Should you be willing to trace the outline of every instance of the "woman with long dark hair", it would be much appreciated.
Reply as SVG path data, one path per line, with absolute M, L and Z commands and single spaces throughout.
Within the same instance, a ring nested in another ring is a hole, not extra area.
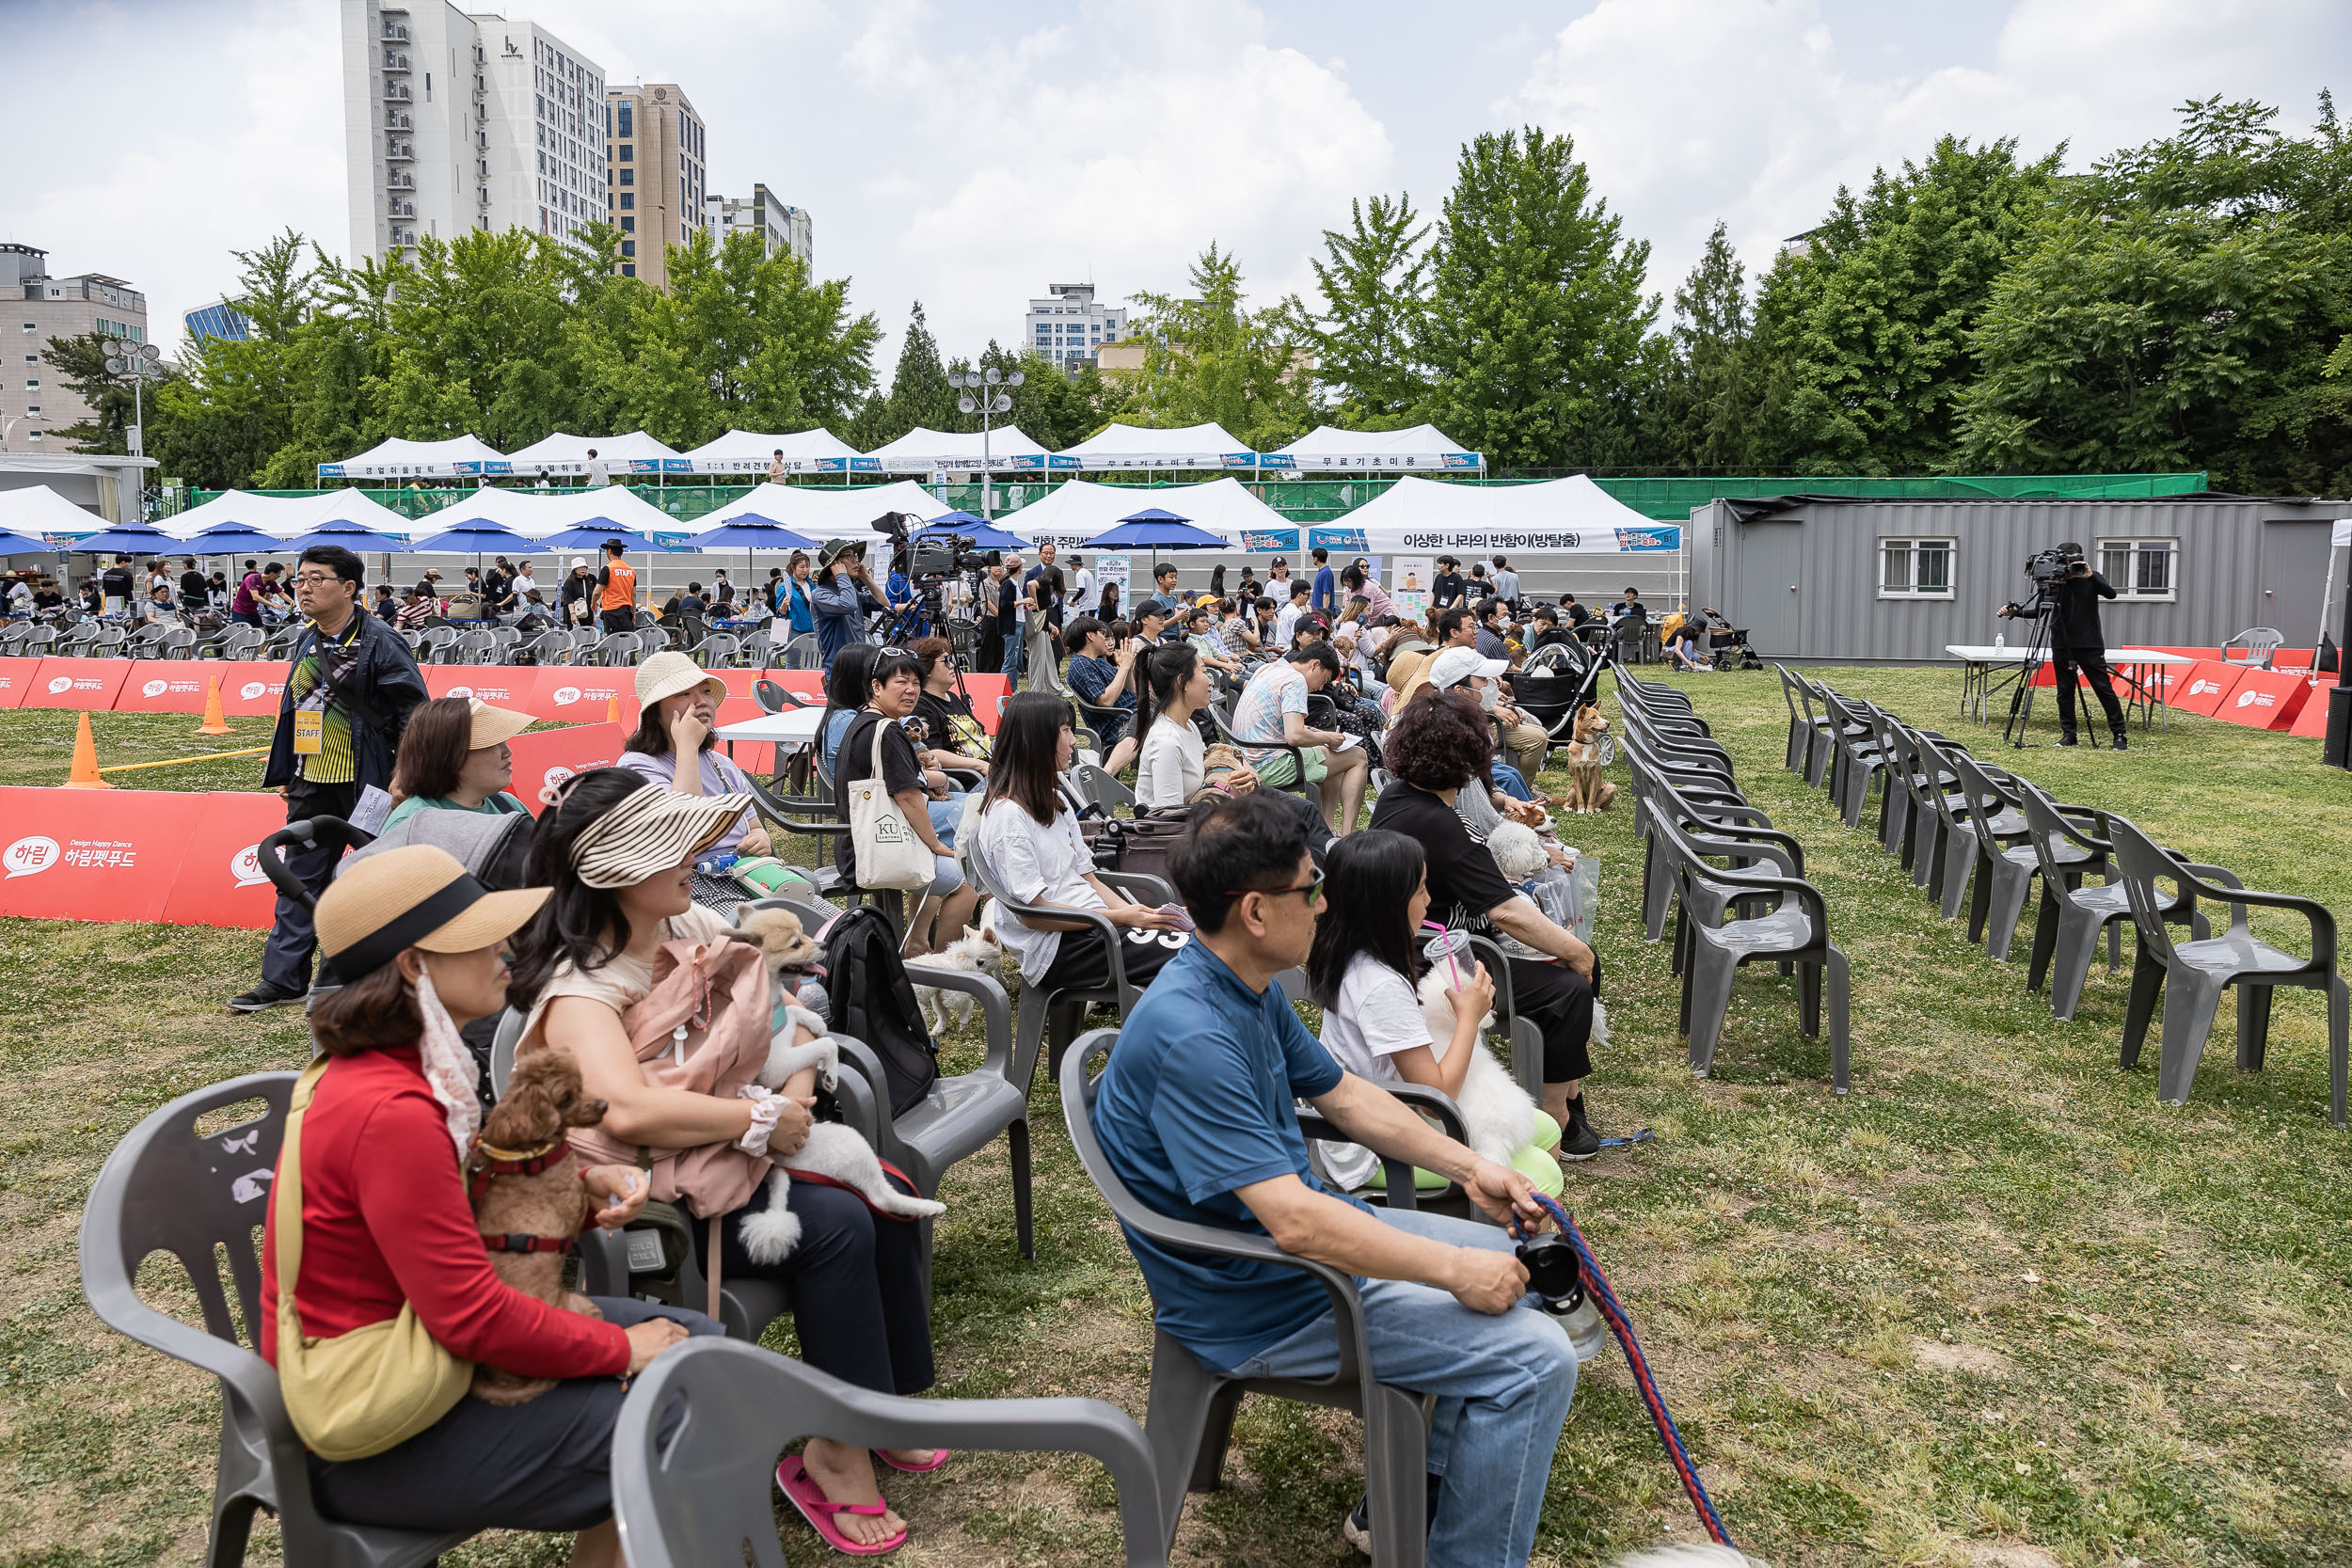
M 1001 719 L 975 844 L 994 883 L 1018 902 L 1101 911 L 1122 932 L 1125 974 L 1137 986 L 1158 973 L 1185 941 L 1182 927 L 1171 914 L 1136 903 L 1100 879 L 1075 818 L 1057 792 L 1057 776 L 1072 765 L 1076 742 L 1068 705 L 1044 692 L 1013 695 Z M 1020 961 L 1024 984 L 1057 987 L 1108 985 L 1110 977 L 1108 952 L 1100 930 L 1089 923 L 1019 916 L 999 908 L 996 927 L 999 938 Z
M 1104 584 L 1101 592 L 1099 604 L 1089 612 L 1107 625 L 1120 619 L 1120 592 L 1119 584 L 1113 582 Z
M 1204 784 L 1204 740 L 1192 718 L 1212 701 L 1212 684 L 1207 667 L 1192 645 L 1183 643 L 1161 645 L 1143 656 L 1136 723 L 1143 741 L 1137 761 L 1136 805 L 1152 811 L 1182 811 Z M 1234 794 L 1256 788 L 1256 772 L 1245 765 L 1223 779 L 1222 787 Z
M 832 777 L 838 748 L 857 711 L 864 706 L 870 693 L 870 676 L 881 649 L 869 642 L 855 642 L 842 648 L 828 668 L 825 684 L 826 705 L 819 722 L 819 745 L 825 777 Z

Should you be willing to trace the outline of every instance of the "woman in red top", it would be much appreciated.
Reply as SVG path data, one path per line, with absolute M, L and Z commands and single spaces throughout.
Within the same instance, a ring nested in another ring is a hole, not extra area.
M 408 1302 L 431 1336 L 457 1357 L 531 1377 L 564 1379 L 547 1394 L 520 1405 L 494 1406 L 468 1395 L 433 1426 L 379 1455 L 342 1463 L 310 1458 L 314 1497 L 323 1513 L 351 1522 L 434 1528 L 576 1530 L 573 1568 L 615 1568 L 622 1561 L 610 1502 L 609 1451 L 627 1377 L 689 1333 L 722 1332 L 702 1314 L 601 1297 L 602 1321 L 554 1308 L 506 1285 L 492 1270 L 468 1198 L 459 1160 L 480 1131 L 475 1064 L 456 1031 L 505 1006 L 505 942 L 548 898 L 547 889 L 488 893 L 441 848 L 414 845 L 360 860 L 319 898 L 315 919 L 326 974 L 342 983 L 318 996 L 310 1017 L 319 1048 L 335 1059 L 320 1079 L 301 1128 L 302 1255 L 294 1296 L 305 1334 L 327 1338 L 392 1317 Z M 597 1222 L 617 1228 L 641 1210 L 648 1185 L 632 1166 L 597 1165 L 582 1178 L 604 1204 Z M 260 1348 L 276 1361 L 275 1211 L 264 1243 Z

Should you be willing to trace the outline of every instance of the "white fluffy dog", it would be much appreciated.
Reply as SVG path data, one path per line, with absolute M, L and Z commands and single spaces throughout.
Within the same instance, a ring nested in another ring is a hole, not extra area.
M 1479 1042 L 1471 1044 L 1472 1057 L 1456 1101 L 1465 1119 L 1468 1143 L 1481 1155 L 1507 1165 L 1515 1152 L 1533 1140 L 1535 1105 L 1498 1059 Z M 1441 962 L 1422 977 L 1417 991 L 1435 1053 L 1441 1062 L 1453 1039 L 1456 1018 L 1447 971 Z M 1491 1012 L 1481 1026 L 1493 1023 Z
M 878 1211 L 913 1218 L 944 1214 L 944 1204 L 900 1193 L 885 1178 L 876 1154 L 851 1127 L 820 1121 L 811 1127 L 804 1145 L 788 1158 L 793 1168 L 830 1178 L 853 1189 Z M 826 1021 L 796 1006 L 787 1007 L 786 1026 L 773 1037 L 767 1063 L 756 1078 L 763 1086 L 778 1091 L 794 1073 L 815 1067 L 819 1084 L 830 1090 L 838 1083 L 838 1048 L 827 1035 Z M 739 1233 L 748 1256 L 756 1263 L 771 1264 L 788 1256 L 800 1240 L 801 1221 L 787 1209 L 791 1175 L 780 1161 L 770 1173 L 768 1207 L 741 1218 Z M 818 1037 L 799 1046 L 792 1043 L 796 1025 L 811 1029 Z
M 949 944 L 946 948 L 909 962 L 950 969 L 977 974 L 999 975 L 1002 953 L 992 925 Z M 935 1036 L 946 1032 L 952 1017 L 954 1028 L 961 1029 L 977 1001 L 968 992 L 924 986 L 916 977 L 914 988 L 925 1025 Z

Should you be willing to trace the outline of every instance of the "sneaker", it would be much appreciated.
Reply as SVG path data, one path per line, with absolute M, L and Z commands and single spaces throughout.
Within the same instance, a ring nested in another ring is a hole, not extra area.
M 1357 1503 L 1343 1523 L 1343 1538 L 1359 1555 L 1368 1558 L 1373 1555 L 1372 1538 L 1369 1525 L 1368 1494 L 1360 1494 Z M 1434 1528 L 1434 1518 L 1444 1478 L 1440 1476 L 1431 1473 L 1427 1478 L 1427 1500 L 1425 1518 L 1430 1528 Z
M 1555 1154 L 1562 1161 L 1580 1162 L 1594 1159 L 1601 1149 L 1600 1137 L 1591 1123 L 1584 1095 L 1569 1102 L 1570 1116 L 1568 1125 L 1564 1129 Z
M 254 1013 L 277 1006 L 301 1004 L 306 998 L 307 992 L 282 990 L 265 980 L 244 993 L 230 1000 L 227 1005 L 230 1010 L 245 1013 Z
M 2076 734 L 2072 730 L 2062 732 L 2058 741 L 2058 745 L 2061 747 L 2074 747 L 2079 744 Z
M 2126 734 L 2121 730 L 2113 732 L 2113 744 L 2112 749 L 2118 752 L 2128 750 L 2128 742 Z

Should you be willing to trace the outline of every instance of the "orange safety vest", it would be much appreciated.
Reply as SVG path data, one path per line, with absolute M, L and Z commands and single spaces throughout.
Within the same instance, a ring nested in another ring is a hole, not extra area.
M 599 603 L 600 611 L 629 608 L 634 605 L 636 575 L 633 568 L 617 560 L 607 560 L 608 579 L 602 588 Z

